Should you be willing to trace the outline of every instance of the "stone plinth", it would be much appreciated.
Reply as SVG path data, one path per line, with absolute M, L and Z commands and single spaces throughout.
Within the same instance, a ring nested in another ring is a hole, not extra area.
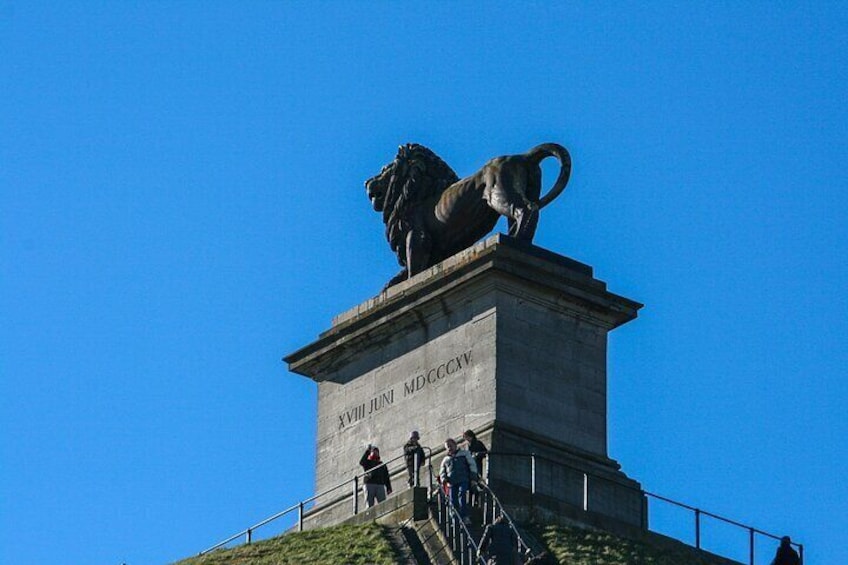
M 593 278 L 591 267 L 498 234 L 341 315 L 316 341 L 285 358 L 291 370 L 318 382 L 316 493 L 346 481 L 359 471 L 358 461 L 367 443 L 379 445 L 384 461 L 399 455 L 411 429 L 420 430 L 423 444 L 438 454 L 446 437 L 459 437 L 465 429 L 474 429 L 492 452 L 489 468 L 490 484 L 554 495 L 574 505 L 588 505 L 588 509 L 633 523 L 642 523 L 642 506 L 638 483 L 629 480 L 607 455 L 606 368 L 607 332 L 636 317 L 640 304 L 608 292 L 605 283 Z M 530 453 L 537 454 L 535 483 L 530 480 Z M 389 468 L 401 470 L 400 460 Z

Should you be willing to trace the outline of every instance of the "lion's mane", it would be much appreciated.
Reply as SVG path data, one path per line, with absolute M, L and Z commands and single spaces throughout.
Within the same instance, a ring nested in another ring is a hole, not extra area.
M 446 188 L 459 180 L 458 176 L 444 161 L 428 148 L 419 144 L 409 143 L 399 148 L 398 155 L 381 176 L 388 175 L 388 185 L 380 204 L 386 229 L 386 237 L 400 264 L 406 267 L 406 237 L 412 228 L 416 206 L 434 197 L 437 198 Z

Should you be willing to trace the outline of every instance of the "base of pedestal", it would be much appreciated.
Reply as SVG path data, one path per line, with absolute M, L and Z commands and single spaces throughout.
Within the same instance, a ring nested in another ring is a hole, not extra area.
M 526 505 L 544 501 L 546 506 L 565 505 L 573 511 L 605 516 L 641 528 L 645 523 L 645 500 L 640 484 L 626 476 L 614 460 L 578 450 L 566 444 L 556 442 L 528 431 L 506 425 L 496 423 L 481 436 L 489 440 L 491 454 L 487 459 L 484 472 L 491 487 L 504 504 Z

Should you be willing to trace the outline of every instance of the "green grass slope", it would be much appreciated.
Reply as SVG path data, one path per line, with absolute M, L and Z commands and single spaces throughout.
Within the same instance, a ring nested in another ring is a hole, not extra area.
M 546 544 L 551 554 L 563 565 L 714 565 L 727 562 L 694 550 L 682 550 L 678 551 L 620 537 L 603 531 L 564 526 L 547 526 L 532 532 Z
M 396 554 L 390 543 L 386 529 L 374 523 L 358 526 L 345 525 L 297 533 L 291 533 L 267 540 L 224 550 L 219 550 L 203 556 L 180 560 L 176 565 L 344 565 L 391 565 L 397 562 Z
M 389 540 L 389 528 L 373 523 L 363 525 L 344 525 L 298 533 L 292 533 L 256 543 L 218 551 L 202 556 L 180 561 L 174 565 L 390 565 L 398 563 L 398 555 Z M 688 548 L 678 550 L 624 538 L 599 530 L 567 526 L 540 526 L 527 529 L 546 546 L 551 555 L 562 565 L 724 565 L 728 562 Z

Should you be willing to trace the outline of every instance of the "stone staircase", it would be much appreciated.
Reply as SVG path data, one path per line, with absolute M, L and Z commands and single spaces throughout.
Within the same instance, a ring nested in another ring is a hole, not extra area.
M 400 492 L 383 503 L 365 510 L 342 523 L 359 524 L 376 521 L 390 527 L 392 544 L 398 556 L 398 563 L 402 565 L 481 565 L 482 561 L 476 557 L 476 550 L 486 525 L 493 520 L 492 504 L 497 502 L 497 514 L 506 513 L 490 490 L 485 504 L 475 507 L 469 505 L 469 516 L 471 523 L 461 527 L 451 515 L 451 510 L 445 498 L 435 490 L 429 497 L 427 488 L 419 488 Z M 312 527 L 320 527 L 320 521 L 311 521 L 307 524 Z M 443 527 L 439 518 L 447 521 L 448 527 Z M 526 533 L 520 532 L 521 536 L 526 539 Z
M 402 536 L 404 549 L 401 553 L 413 563 L 440 565 L 482 565 L 482 560 L 477 557 L 477 549 L 487 523 L 491 522 L 482 504 L 477 507 L 469 507 L 469 516 L 471 523 L 460 526 L 450 508 L 445 505 L 445 499 L 436 494 L 428 500 L 428 518 L 416 521 L 410 519 L 396 531 L 398 536 Z M 505 512 L 500 507 L 498 512 Z
M 443 532 L 438 521 L 437 503 L 430 502 L 430 515 L 426 520 L 413 521 L 403 526 L 396 532 L 403 537 L 403 543 L 408 554 L 417 561 L 409 561 L 418 565 L 462 565 L 468 562 L 468 557 L 463 561 L 452 548 L 449 540 Z M 476 542 L 482 536 L 483 526 L 479 525 L 482 518 L 482 512 L 476 511 L 477 516 L 472 516 L 472 524 L 467 526 L 471 536 Z

